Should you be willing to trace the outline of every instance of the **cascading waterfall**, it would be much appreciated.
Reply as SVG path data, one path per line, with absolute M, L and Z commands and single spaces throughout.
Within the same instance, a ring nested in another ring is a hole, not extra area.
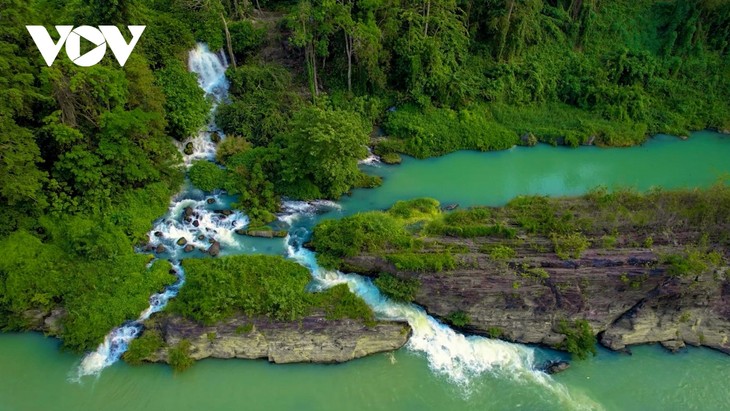
M 299 226 L 286 238 L 289 257 L 309 269 L 313 277 L 315 290 L 323 290 L 342 283 L 347 284 L 351 291 L 362 298 L 373 310 L 379 319 L 406 321 L 411 326 L 413 333 L 406 346 L 410 350 L 424 354 L 434 372 L 444 375 L 452 381 L 467 389 L 474 378 L 488 372 L 498 377 L 536 384 L 544 388 L 567 409 L 582 410 L 591 410 L 602 409 L 599 405 L 581 395 L 571 395 L 563 385 L 559 384 L 546 374 L 536 369 L 534 349 L 525 346 L 477 336 L 466 336 L 456 332 L 427 314 L 423 309 L 415 305 L 395 302 L 382 295 L 369 279 L 355 274 L 345 274 L 338 271 L 324 269 L 318 265 L 314 252 L 301 246 L 309 235 L 309 230 Z M 278 218 L 292 223 L 303 215 L 300 213 L 283 215 Z M 302 210 L 311 213 L 312 209 Z
M 207 97 L 212 101 L 213 111 L 217 105 L 227 99 L 229 83 L 224 73 L 228 65 L 224 52 L 214 53 L 210 52 L 207 45 L 199 43 L 196 48 L 190 51 L 188 61 L 189 70 L 197 74 L 199 85 L 205 92 Z M 216 143 L 213 136 L 217 136 L 222 140 L 225 136 L 212 120 L 205 129 L 181 142 L 175 141 L 176 145 L 182 154 L 185 165 L 190 166 L 195 160 L 214 160 L 216 152 Z
M 204 251 L 214 242 L 220 243 L 222 247 L 239 247 L 234 239 L 235 229 L 244 228 L 248 223 L 248 218 L 241 212 L 223 212 L 214 209 L 220 202 L 220 195 L 204 198 L 199 192 L 187 190 L 173 198 L 166 216 L 159 220 L 149 234 L 149 247 L 143 251 L 148 252 L 161 246 L 162 255 L 166 256 L 171 261 L 177 280 L 162 292 L 150 296 L 150 306 L 142 312 L 137 320 L 131 321 L 111 331 L 97 349 L 84 357 L 74 374 L 70 376 L 71 381 L 79 381 L 83 376 L 99 375 L 102 370 L 116 362 L 127 349 L 129 343 L 139 335 L 143 328 L 143 324 L 153 313 L 163 310 L 169 300 L 177 295 L 185 280 L 185 274 L 178 261 L 186 251 L 176 243 L 181 238 L 194 249 Z M 227 64 L 223 55 L 214 54 L 202 43 L 189 52 L 189 69 L 198 75 L 200 87 L 205 91 L 206 97 L 212 99 L 215 105 L 227 98 L 228 84 L 225 75 Z M 192 143 L 193 151 L 191 155 L 184 155 L 186 166 L 198 159 L 214 159 L 216 147 L 210 136 L 215 132 L 223 136 L 212 121 L 206 129 L 193 138 L 177 144 L 182 152 L 188 143 Z
M 368 156 L 365 158 L 358 161 L 358 164 L 365 165 L 376 166 L 381 163 L 381 160 L 379 156 L 373 153 L 372 149 L 368 146 L 367 148 Z
M 465 336 L 440 323 L 416 305 L 393 302 L 382 295 L 368 278 L 323 269 L 317 264 L 314 253 L 301 246 L 310 233 L 304 226 L 291 229 L 287 240 L 289 257 L 309 269 L 313 278 L 313 289 L 325 289 L 345 282 L 353 292 L 363 298 L 380 319 L 406 320 L 414 330 L 406 348 L 424 354 L 433 370 L 464 386 L 468 386 L 474 378 L 486 372 L 523 382 L 530 382 L 541 385 L 569 409 L 599 409 L 587 398 L 575 399 L 565 388 L 540 371 L 535 370 L 535 351 L 525 346 L 474 336 Z M 149 249 L 163 247 L 162 254 L 169 258 L 178 277 L 177 281 L 162 292 L 150 297 L 150 306 L 135 320 L 113 330 L 96 350 L 84 357 L 74 378 L 77 382 L 82 376 L 97 375 L 106 367 L 116 362 L 126 350 L 130 341 L 137 337 L 143 328 L 142 324 L 150 315 L 163 309 L 169 300 L 176 296 L 185 279 L 179 260 L 187 252 L 177 243 L 182 237 L 192 249 L 204 251 L 214 240 L 226 248 L 240 247 L 234 238 L 235 230 L 246 227 L 249 219 L 241 212 L 222 213 L 214 208 L 222 201 L 220 195 L 205 198 L 199 191 L 187 190 L 174 198 L 166 216 L 158 221 L 149 235 Z M 198 74 L 200 86 L 215 105 L 227 98 L 228 83 L 225 77 L 226 62 L 224 56 L 211 53 L 205 45 L 200 44 L 190 52 L 189 69 Z M 291 225 L 304 216 L 340 208 L 339 204 L 329 201 L 302 202 L 298 201 L 285 201 L 278 219 Z M 178 145 L 182 152 L 188 143 L 192 143 L 193 153 L 184 156 L 186 166 L 198 159 L 214 160 L 216 147 L 210 135 L 215 132 L 223 136 L 212 121 L 206 130 Z M 371 154 L 360 163 L 369 164 L 377 163 L 379 158 Z

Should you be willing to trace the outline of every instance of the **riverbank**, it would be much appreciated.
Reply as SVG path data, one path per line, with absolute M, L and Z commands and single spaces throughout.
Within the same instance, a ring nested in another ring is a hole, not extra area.
M 294 321 L 277 321 L 266 317 L 252 318 L 241 314 L 211 326 L 206 326 L 175 315 L 163 315 L 148 323 L 143 339 L 152 335 L 160 337 L 160 348 L 144 357 L 144 361 L 170 363 L 175 365 L 174 350 L 186 345 L 186 355 L 192 360 L 211 358 L 265 359 L 273 363 L 339 363 L 386 351 L 394 351 L 404 346 L 411 334 L 410 326 L 402 322 L 380 321 L 370 325 L 359 319 L 328 319 L 324 312 L 317 312 Z
M 256 255 L 237 255 L 215 258 L 183 260 L 181 266 L 186 274 L 186 284 L 166 311 L 155 315 L 145 322 L 145 329 L 141 336 L 132 342 L 123 358 L 134 365 L 144 362 L 167 362 L 180 372 L 192 365 L 193 361 L 208 358 L 241 358 L 252 359 L 265 358 L 274 363 L 306 362 L 329 363 L 347 361 L 375 353 L 398 349 L 407 342 L 412 330 L 405 322 L 376 321 L 372 310 L 360 297 L 350 292 L 346 285 L 340 285 L 316 293 L 308 291 L 307 286 L 311 280 L 309 271 L 301 265 L 278 256 Z
M 421 305 L 428 313 L 464 331 L 524 343 L 537 343 L 583 355 L 593 347 L 594 335 L 606 347 L 620 351 L 630 345 L 659 342 L 673 351 L 687 344 L 707 346 L 730 354 L 727 335 L 730 331 L 729 286 L 726 275 L 730 250 L 728 236 L 730 190 L 722 185 L 706 191 L 653 192 L 645 195 L 628 192 L 608 193 L 600 190 L 579 198 L 520 197 L 501 208 L 476 208 L 449 213 L 441 212 L 434 201 L 422 200 L 398 203 L 387 212 L 370 212 L 336 221 L 325 221 L 315 229 L 312 243 L 322 263 L 374 277 L 376 283 L 386 294 Z

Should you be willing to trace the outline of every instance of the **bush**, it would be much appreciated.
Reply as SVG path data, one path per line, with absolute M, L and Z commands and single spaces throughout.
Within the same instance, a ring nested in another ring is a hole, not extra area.
M 406 302 L 412 302 L 415 298 L 418 291 L 421 285 L 420 281 L 416 279 L 406 279 L 394 276 L 387 273 L 381 273 L 373 282 L 384 295 L 396 300 Z
M 131 341 L 127 350 L 123 355 L 124 361 L 132 365 L 139 365 L 146 359 L 164 346 L 164 342 L 159 332 L 155 330 L 145 330 L 141 336 Z
M 330 320 L 335 320 L 347 318 L 358 320 L 362 320 L 367 326 L 371 326 L 375 325 L 375 316 L 371 308 L 366 304 L 364 300 L 351 292 L 346 284 L 339 284 L 322 292 L 314 294 L 314 300 L 313 305 L 324 310 L 326 318 Z
M 565 335 L 566 338 L 559 348 L 569 352 L 579 359 L 586 359 L 588 354 L 597 355 L 596 344 L 596 338 L 589 324 L 586 320 L 577 320 L 571 323 L 566 320 L 561 320 L 558 326 L 558 332 Z
M 213 163 L 203 160 L 193 162 L 189 170 L 189 177 L 192 184 L 203 191 L 210 192 L 223 187 L 225 179 L 225 171 Z
M 398 151 L 419 158 L 423 158 L 443 155 L 454 151 L 466 149 L 484 151 L 507 149 L 517 144 L 519 140 L 517 134 L 503 127 L 492 120 L 487 109 L 482 106 L 476 106 L 456 112 L 447 108 L 439 109 L 434 108 L 423 111 L 415 106 L 405 106 L 389 114 L 383 126 L 386 134 L 400 142 L 398 146 L 393 147 L 394 151 Z
M 266 35 L 266 31 L 265 27 L 255 28 L 253 23 L 246 20 L 229 23 L 228 27 L 231 38 L 231 42 L 234 54 L 236 55 L 237 59 L 242 60 L 256 53 L 263 44 Z
M 186 339 L 182 339 L 176 346 L 168 348 L 168 362 L 176 372 L 181 372 L 186 370 L 194 364 L 194 360 L 190 356 L 190 349 L 191 345 L 190 341 Z
M 552 239 L 555 251 L 559 258 L 566 260 L 572 258 L 580 258 L 582 253 L 590 246 L 590 243 L 586 237 L 580 233 L 575 232 L 567 235 L 562 235 L 552 234 Z
M 515 250 L 508 246 L 501 245 L 497 245 L 493 247 L 489 253 L 491 258 L 496 261 L 505 261 L 514 258 L 516 254 Z
M 228 318 L 239 311 L 249 316 L 267 316 L 274 319 L 291 321 L 300 318 L 309 313 L 310 304 L 309 295 L 305 289 L 310 279 L 309 273 L 306 268 L 277 256 L 253 255 L 240 255 L 214 259 L 184 259 L 183 264 L 186 274 L 186 284 L 181 290 L 178 296 L 170 305 L 170 310 L 202 323 L 209 325 Z
M 437 200 L 430 198 L 419 198 L 417 199 L 402 201 L 397 201 L 388 211 L 388 213 L 399 218 L 405 219 L 418 218 L 425 218 L 429 219 L 441 214 L 440 204 Z
M 317 259 L 323 266 L 331 268 L 338 266 L 342 258 L 354 256 L 361 252 L 376 252 L 391 248 L 396 249 L 407 249 L 413 247 L 413 240 L 400 221 L 391 215 L 383 212 L 373 212 L 361 213 L 338 220 L 327 220 L 320 223 L 313 229 L 312 245 L 317 251 Z
M 203 90 L 198 85 L 197 79 L 194 73 L 187 72 L 180 62 L 170 61 L 165 68 L 157 72 L 157 78 L 167 99 L 164 106 L 168 123 L 168 133 L 173 137 L 179 140 L 183 140 L 195 134 L 205 123 L 211 107 L 209 102 L 205 99 Z
M 464 327 L 468 325 L 471 321 L 470 316 L 465 312 L 460 310 L 452 313 L 446 318 L 453 326 L 460 327 Z
M 222 321 L 239 312 L 251 317 L 264 316 L 281 321 L 293 321 L 310 314 L 315 310 L 323 310 L 328 319 L 349 318 L 363 320 L 366 324 L 373 325 L 374 313 L 361 298 L 350 292 L 346 285 L 337 286 L 319 293 L 312 294 L 305 289 L 311 278 L 307 269 L 293 262 L 277 256 L 253 255 L 241 255 L 214 259 L 187 259 L 182 262 L 186 272 L 187 282 L 176 299 L 170 305 L 169 310 L 207 325 Z
M 723 260 L 722 255 L 715 251 L 705 252 L 695 248 L 688 248 L 684 254 L 674 254 L 668 255 L 662 258 L 662 263 L 669 265 L 667 271 L 671 276 L 684 277 L 693 276 L 702 274 L 722 264 Z

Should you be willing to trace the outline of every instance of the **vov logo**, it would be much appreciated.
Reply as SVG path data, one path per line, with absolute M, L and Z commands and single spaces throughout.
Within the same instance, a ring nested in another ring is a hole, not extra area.
M 112 52 L 121 66 L 125 64 L 146 26 L 137 25 L 127 26 L 132 35 L 132 40 L 128 44 L 116 26 L 106 25 L 95 27 L 83 25 L 75 28 L 69 25 L 54 26 L 61 37 L 55 43 L 44 26 L 26 26 L 41 54 L 48 66 L 52 65 L 64 44 L 66 45 L 66 54 L 76 65 L 86 67 L 95 65 L 103 59 L 108 44 Z M 81 41 L 82 37 L 97 46 L 81 56 Z

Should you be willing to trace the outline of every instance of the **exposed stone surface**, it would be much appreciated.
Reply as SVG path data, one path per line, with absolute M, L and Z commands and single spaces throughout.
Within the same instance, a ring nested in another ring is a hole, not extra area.
M 279 322 L 264 318 L 251 319 L 244 316 L 239 316 L 212 326 L 203 326 L 185 318 L 172 315 L 164 315 L 151 322 L 150 327 L 159 331 L 167 346 L 175 346 L 184 338 L 191 342 L 191 357 L 197 360 L 208 358 L 232 358 L 255 359 L 265 358 L 274 363 L 312 362 L 319 363 L 339 363 L 376 353 L 398 349 L 407 342 L 411 331 L 407 324 L 398 322 L 380 321 L 370 328 L 360 321 L 348 319 L 328 320 L 318 313 L 293 322 Z M 162 348 L 147 360 L 154 362 L 167 362 L 167 348 Z
M 470 320 L 463 331 L 484 335 L 500 330 L 501 338 L 522 343 L 538 343 L 558 347 L 565 337 L 557 331 L 560 320 L 586 319 L 603 345 L 614 350 L 624 350 L 628 345 L 659 342 L 671 350 L 680 349 L 684 344 L 701 345 L 730 353 L 730 284 L 725 280 L 724 267 L 714 272 L 688 278 L 671 277 L 659 257 L 679 250 L 667 245 L 652 248 L 628 248 L 588 249 L 579 259 L 561 260 L 554 253 L 543 250 L 551 248 L 549 244 L 515 246 L 517 256 L 509 261 L 495 261 L 479 250 L 479 244 L 467 239 L 438 238 L 444 241 L 468 247 L 469 251 L 458 255 L 459 267 L 454 270 L 437 273 L 417 273 L 400 271 L 382 257 L 366 254 L 346 259 L 344 270 L 374 276 L 384 271 L 402 278 L 417 278 L 422 282 L 414 302 L 424 307 L 430 314 L 443 319 L 458 311 L 466 312 Z M 547 273 L 547 279 L 536 275 L 524 267 L 540 267 Z

